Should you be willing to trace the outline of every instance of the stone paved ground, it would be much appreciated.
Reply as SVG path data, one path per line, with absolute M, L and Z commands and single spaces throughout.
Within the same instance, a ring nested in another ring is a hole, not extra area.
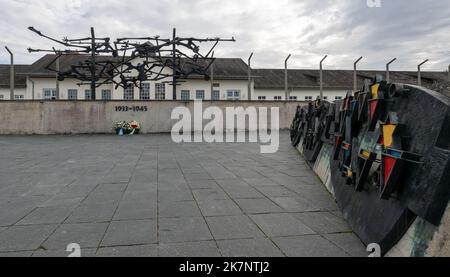
M 169 135 L 161 135 L 126 137 L 105 136 L 41 137 L 0 137 L 0 256 L 67 256 L 66 248 L 69 243 L 80 243 L 83 256 L 259 256 L 364 256 L 365 252 L 362 244 L 349 228 L 338 211 L 335 203 L 297 152 L 290 146 L 287 132 L 282 134 L 282 144 L 277 154 L 261 155 L 257 144 L 174 144 Z

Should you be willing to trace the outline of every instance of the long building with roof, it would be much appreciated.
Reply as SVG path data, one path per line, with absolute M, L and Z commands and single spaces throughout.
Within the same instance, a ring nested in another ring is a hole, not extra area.
M 205 80 L 200 76 L 192 76 L 180 83 L 177 87 L 177 100 L 192 100 L 196 99 L 211 100 L 230 100 L 234 101 L 250 99 L 264 101 L 281 101 L 286 100 L 285 85 L 285 69 L 251 69 L 251 82 L 248 86 L 249 67 L 242 59 L 234 58 L 218 58 L 212 67 L 211 74 L 213 79 Z M 15 79 L 14 100 L 91 100 L 90 84 L 82 84 L 74 78 L 67 78 L 57 84 L 55 72 L 46 68 L 54 69 L 55 55 L 48 54 L 30 65 L 15 65 Z M 140 87 L 131 87 L 124 89 L 113 84 L 101 84 L 96 91 L 96 100 L 173 100 L 172 87 L 165 80 L 144 82 Z M 291 69 L 288 73 L 288 98 L 292 101 L 308 101 L 316 99 L 320 94 L 320 81 L 319 70 Z M 324 98 L 331 101 L 343 98 L 349 90 L 353 90 L 353 70 L 323 70 L 323 77 Z M 448 94 L 450 90 L 449 73 L 444 72 L 422 72 L 422 85 Z M 10 65 L 0 65 L 0 100 L 10 100 Z M 392 71 L 389 76 L 392 82 L 414 84 L 418 82 L 417 72 L 401 71 Z M 67 55 L 60 58 L 60 70 L 64 71 L 87 58 L 82 55 Z M 378 74 L 386 75 L 384 71 L 367 71 L 363 70 L 357 72 L 358 87 L 362 87 L 365 80 L 373 77 Z

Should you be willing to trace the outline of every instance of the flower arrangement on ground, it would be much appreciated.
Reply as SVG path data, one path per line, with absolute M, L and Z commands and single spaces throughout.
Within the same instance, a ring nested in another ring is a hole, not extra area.
M 115 123 L 114 124 L 113 129 L 115 130 L 116 134 L 130 135 L 139 134 L 141 128 L 140 124 L 136 121 L 129 122 L 123 121 L 119 121 Z

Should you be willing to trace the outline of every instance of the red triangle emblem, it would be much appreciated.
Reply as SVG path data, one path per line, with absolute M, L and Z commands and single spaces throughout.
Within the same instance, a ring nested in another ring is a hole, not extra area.
M 371 117 L 373 120 L 373 118 L 375 114 L 378 102 L 377 100 L 374 100 L 370 102 L 370 111 Z
M 384 159 L 384 182 L 385 186 L 387 184 L 392 172 L 395 165 L 397 161 L 397 159 L 391 157 L 385 156 Z

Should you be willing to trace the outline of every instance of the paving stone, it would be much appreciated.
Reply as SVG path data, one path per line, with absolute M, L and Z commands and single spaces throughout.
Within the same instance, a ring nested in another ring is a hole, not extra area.
M 159 203 L 159 217 L 162 218 L 166 218 L 189 217 L 197 217 L 201 216 L 201 214 L 196 202 L 192 201 L 186 201 L 182 202 L 172 202 L 164 203 L 166 202 Z
M 320 211 L 320 208 L 319 208 L 314 204 L 307 200 L 303 198 L 297 197 L 271 197 L 270 199 L 285 210 L 289 212 L 309 212 Z
M 328 211 L 330 212 L 339 210 L 337 203 L 333 200 L 329 198 L 327 199 L 322 199 L 310 200 L 310 202 L 314 203 L 314 207 L 316 208 L 316 211 Z
M 288 189 L 282 186 L 266 186 L 262 187 L 258 187 L 257 190 L 267 197 L 271 198 L 282 197 L 289 197 L 296 196 L 296 193 L 291 191 Z
M 76 243 L 80 245 L 81 248 L 93 248 L 98 247 L 108 227 L 109 223 L 85 223 L 81 224 L 64 224 L 59 227 L 42 245 L 46 250 L 59 250 L 65 251 L 68 245 L 72 243 Z
M 145 205 L 148 204 L 152 204 L 157 203 L 157 196 L 158 194 L 156 190 L 154 191 L 149 191 L 135 190 L 131 189 L 126 191 L 121 200 L 121 203 L 127 202 L 136 203 L 140 203 Z
M 278 184 L 285 186 L 300 185 L 310 184 L 306 181 L 306 180 L 300 177 L 293 177 L 286 175 L 284 176 L 277 176 L 271 177 L 271 181 L 272 180 Z
M 247 239 L 227 240 L 217 241 L 222 254 L 225 257 L 285 257 L 282 253 L 273 242 L 268 239 L 261 238 L 257 239 Z
M 267 236 L 271 237 L 294 236 L 306 235 L 315 234 L 314 231 L 292 215 L 290 214 L 266 214 L 262 215 L 250 215 L 251 219 L 261 228 Z
M 190 181 L 188 180 L 187 182 L 190 189 L 193 190 L 212 189 L 214 189 L 218 187 L 217 183 L 213 180 L 202 180 Z
M 131 181 L 128 186 L 127 189 L 127 191 L 146 192 L 155 192 L 156 194 L 157 188 L 157 180 L 149 179 L 146 181 L 139 182 L 133 181 Z
M 344 250 L 350 255 L 354 257 L 368 257 L 368 253 L 365 246 L 361 241 L 355 234 L 351 233 L 343 233 L 339 234 L 330 234 L 324 235 L 325 237 L 326 238 Z
M 115 204 L 117 205 L 121 200 L 123 196 L 123 192 L 112 191 L 110 192 L 98 191 L 100 192 L 94 192 L 88 195 L 88 197 L 81 203 L 84 205 L 111 205 Z
M 117 210 L 114 216 L 113 220 L 130 220 L 149 219 L 153 219 L 157 218 L 157 204 L 155 199 L 154 202 L 140 201 L 135 202 L 127 201 L 126 202 L 122 201 Z
M 264 196 L 259 192 L 255 189 L 246 184 L 244 185 L 223 186 L 222 188 L 231 198 L 236 199 L 252 199 L 263 198 Z
M 64 223 L 87 223 L 104 222 L 108 222 L 112 219 L 115 212 L 117 208 L 118 204 L 103 204 L 97 205 L 91 204 L 93 205 L 84 205 L 80 206 L 74 210 L 72 214 Z
M 11 227 L 4 231 L 0 233 L 0 252 L 13 252 L 26 251 L 37 250 L 41 244 L 43 242 L 49 237 L 52 232 L 56 229 L 57 225 L 36 225 L 34 226 L 15 226 Z
M 136 257 L 157 257 L 157 244 L 147 245 L 127 246 L 111 247 L 103 248 L 99 248 L 95 256 L 98 257 L 121 257 L 125 258 Z
M 210 217 L 206 218 L 208 224 L 213 235 L 216 240 L 236 239 L 249 238 L 260 238 L 265 236 L 252 221 L 246 216 L 223 216 L 221 217 Z
M 77 196 L 73 197 L 70 195 L 56 195 L 56 196 L 47 201 L 43 203 L 38 205 L 38 207 L 69 207 L 73 208 L 79 206 L 81 203 L 86 197 L 87 196 Z
M 348 257 L 348 255 L 341 249 L 329 241 L 322 237 L 318 235 L 310 235 L 308 236 L 293 237 L 275 238 L 273 240 L 278 246 L 287 256 L 292 257 Z
M 160 242 L 165 243 L 190 242 L 199 241 L 205 241 L 213 239 L 205 221 L 202 217 L 191 217 L 189 218 L 163 218 L 159 220 L 159 236 Z
M 215 162 L 210 162 L 212 163 L 205 163 L 203 164 L 203 168 L 208 172 L 210 176 L 217 180 L 218 179 L 225 179 L 236 178 L 235 174 L 226 169 L 221 165 Z
M 259 178 L 263 178 L 264 176 L 255 171 L 248 168 L 238 167 L 233 166 L 231 167 L 225 167 L 234 174 L 242 178 L 254 178 L 252 179 Z
M 221 257 L 220 253 L 215 242 L 213 241 L 202 241 L 198 242 L 188 242 L 172 244 L 159 244 L 159 257 L 188 257 L 190 258 Z
M 23 219 L 16 224 L 19 225 L 28 225 L 49 224 L 58 224 L 63 222 L 70 214 L 74 209 L 70 207 L 66 207 L 50 207 L 38 208 L 29 214 Z
M 208 180 L 213 180 L 213 179 L 209 174 L 205 173 L 184 173 L 184 176 L 187 181 L 191 181 Z
M 201 189 L 193 190 L 194 199 L 195 198 L 197 202 L 204 202 L 216 200 L 230 200 L 229 196 L 220 188 L 218 187 L 214 189 Z
M 120 192 L 120 193 L 124 192 L 127 187 L 128 183 L 128 182 L 124 183 L 120 183 L 104 184 L 99 184 L 95 189 L 94 193 L 116 193 Z
M 260 187 L 277 186 L 278 184 L 272 180 L 268 178 L 244 178 L 243 180 L 250 185 L 260 188 Z
M 243 214 L 242 210 L 231 200 L 208 200 L 203 202 L 199 202 L 198 204 L 203 215 L 207 217 L 214 216 L 235 215 L 239 215 Z
M 33 252 L 34 251 L 21 251 L 19 252 L 0 252 L 0 258 L 27 258 L 32 256 Z
M 293 169 L 283 170 L 282 172 L 287 175 L 291 177 L 311 177 L 311 175 L 310 170 L 304 169 L 303 170 L 299 168 L 297 169 Z M 317 177 L 316 178 L 317 180 Z
M 160 188 L 160 190 L 158 194 L 158 200 L 160 203 L 165 202 L 175 202 L 190 201 L 194 201 L 194 198 L 191 191 L 188 189 L 178 190 L 180 189 L 168 189 Z
M 156 220 L 135 220 L 133 221 L 117 221 L 111 222 L 109 227 L 101 244 L 102 247 L 111 246 L 127 246 L 145 244 L 153 244 L 157 242 L 157 224 Z
M 13 225 L 22 219 L 34 210 L 34 208 L 32 207 L 25 207 L 21 208 L 11 209 L 5 208 L 1 208 L 0 211 L 0 226 L 9 226 Z
M 283 212 L 283 209 L 278 206 L 273 202 L 266 198 L 261 198 L 263 199 L 237 199 L 236 201 L 237 203 L 245 213 L 250 214 L 255 214 L 274 213 L 278 213 Z
M 168 243 L 160 242 L 160 256 L 216 256 L 221 254 L 211 240 L 218 237 L 222 252 L 233 251 L 240 256 L 278 256 L 279 252 L 273 250 L 265 233 L 273 235 L 293 234 L 296 238 L 303 238 L 302 222 L 321 233 L 338 232 L 332 235 L 322 234 L 342 251 L 354 256 L 367 256 L 357 238 L 351 233 L 339 233 L 346 230 L 336 203 L 300 155 L 291 147 L 288 132 L 281 132 L 280 152 L 272 155 L 260 155 L 260 144 L 246 143 L 222 144 L 174 144 L 168 135 L 145 135 L 124 139 L 114 136 L 36 137 L 16 137 L 12 140 L 0 138 L 4 150 L 0 158 L 0 174 L 3 178 L 0 187 L 0 256 L 5 256 L 5 252 L 19 256 L 66 256 L 67 241 L 77 240 L 93 247 L 81 246 L 87 250 L 97 250 L 103 237 L 108 245 L 99 249 L 100 256 L 155 256 L 158 230 L 157 221 L 167 220 L 163 218 L 157 219 L 158 204 L 163 216 L 178 216 L 169 220 L 178 221 L 165 238 L 182 242 Z M 209 231 L 189 231 L 190 225 L 181 223 L 192 217 L 202 219 L 202 215 L 207 218 L 208 224 L 196 224 Z M 45 225 L 32 225 L 12 226 L 18 223 L 22 224 L 61 223 L 65 210 L 75 209 L 62 225 L 46 232 Z M 293 256 L 307 254 L 302 246 L 284 253 Z M 272 218 L 274 213 L 289 214 L 295 219 Z M 301 240 L 285 244 L 294 247 L 296 243 L 312 248 Z M 244 211 L 248 214 L 262 217 L 257 220 L 244 216 Z M 321 240 L 319 249 L 326 249 L 330 245 Z M 325 211 L 337 216 L 337 222 L 331 219 Z M 13 170 L 16 174 L 1 174 Z M 308 212 L 320 212 L 317 217 Z M 271 205 L 267 197 L 275 203 L 275 207 Z M 154 223 L 138 224 L 143 221 L 149 221 Z M 190 239 L 203 241 L 184 242 Z M 71 229 L 62 229 L 69 224 Z M 275 209 L 277 204 L 282 210 Z
M 205 173 L 205 169 L 199 165 L 195 166 L 181 166 L 181 171 L 182 169 L 183 174 L 187 174 L 192 173 L 190 174 L 199 173 Z
M 312 229 L 321 234 L 342 233 L 347 232 L 351 232 L 351 230 L 347 223 L 343 220 L 332 214 L 328 212 L 319 212 L 315 213 L 307 213 L 295 214 L 295 216 Z

